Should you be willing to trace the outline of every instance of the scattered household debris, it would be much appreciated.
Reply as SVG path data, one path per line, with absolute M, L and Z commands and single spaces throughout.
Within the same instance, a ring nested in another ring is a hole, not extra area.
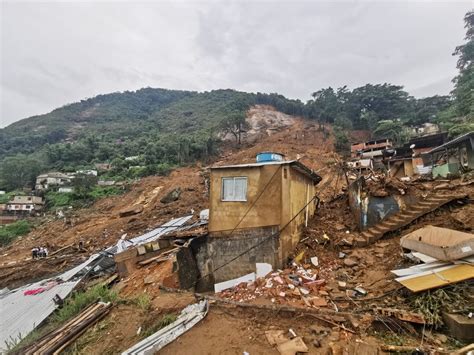
M 215 284 L 214 287 L 214 292 L 218 293 L 222 291 L 233 287 L 242 283 L 247 283 L 254 282 L 258 278 L 264 277 L 269 274 L 272 270 L 272 266 L 267 263 L 256 263 L 256 272 L 247 274 L 235 279 L 230 280 Z
M 174 322 L 148 337 L 122 353 L 122 355 L 127 355 L 131 354 L 144 355 L 153 354 L 157 352 L 166 345 L 172 342 L 181 335 L 190 329 L 200 321 L 207 315 L 209 306 L 207 300 L 204 300 L 197 303 L 190 305 L 183 309 L 179 317 Z
M 291 339 L 284 334 L 286 333 L 282 330 L 271 330 L 265 331 L 265 335 L 268 341 L 272 346 L 276 346 L 278 351 L 283 355 L 295 355 L 302 352 L 305 353 L 309 351 L 308 347 L 306 345 L 301 337 L 296 336 L 296 333 L 291 329 L 287 332 L 291 335 Z
M 400 241 L 400 245 L 404 248 L 413 250 L 409 254 L 404 254 L 410 258 L 423 263 L 403 269 L 392 270 L 392 273 L 398 276 L 395 280 L 413 292 L 418 292 L 448 285 L 473 278 L 474 278 L 474 259 L 472 249 L 474 246 L 474 235 L 449 229 L 436 227 L 428 225 L 404 236 Z
M 335 306 L 330 299 L 327 290 L 326 281 L 322 276 L 321 270 L 328 271 L 332 266 L 329 265 L 324 267 L 320 265 L 320 269 L 313 269 L 311 264 L 306 264 L 300 265 L 294 262 L 290 267 L 283 270 L 277 270 L 266 275 L 266 277 L 258 277 L 254 280 L 251 274 L 246 280 L 245 278 L 233 280 L 233 283 L 224 289 L 219 288 L 221 297 L 239 302 L 250 301 L 259 297 L 270 299 L 272 303 L 290 303 L 305 307 L 316 308 L 322 307 Z M 352 290 L 348 290 L 354 292 L 353 297 L 363 297 L 368 293 L 361 287 L 357 287 Z M 349 288 L 344 281 L 344 288 Z
M 448 285 L 474 278 L 474 260 L 466 262 L 469 264 L 454 264 L 439 267 L 429 270 L 410 275 L 397 278 L 395 280 L 413 292 L 418 292 Z

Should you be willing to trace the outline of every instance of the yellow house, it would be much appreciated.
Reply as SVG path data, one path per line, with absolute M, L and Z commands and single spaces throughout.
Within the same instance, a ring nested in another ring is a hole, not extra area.
M 255 263 L 262 262 L 270 263 L 275 268 L 281 267 L 291 254 L 300 237 L 302 228 L 315 211 L 315 185 L 321 180 L 320 176 L 298 161 L 267 161 L 258 163 L 212 167 L 210 177 L 210 205 L 207 247 L 207 256 L 197 258 L 202 273 L 213 273 L 214 282 L 225 281 L 255 271 Z

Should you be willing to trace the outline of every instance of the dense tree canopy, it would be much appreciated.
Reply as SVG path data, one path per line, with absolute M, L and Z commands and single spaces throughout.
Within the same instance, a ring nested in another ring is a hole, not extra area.
M 464 19 L 465 21 L 466 34 L 465 39 L 467 42 L 455 48 L 453 55 L 459 56 L 457 67 L 459 70 L 459 74 L 454 80 L 455 87 L 453 93 L 455 98 L 456 108 L 456 114 L 463 116 L 468 116 L 472 119 L 474 119 L 474 69 L 473 65 L 474 57 L 474 11 L 471 11 L 466 14 Z

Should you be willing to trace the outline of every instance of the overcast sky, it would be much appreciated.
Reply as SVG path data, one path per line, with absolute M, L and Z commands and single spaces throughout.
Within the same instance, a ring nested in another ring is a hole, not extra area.
M 161 87 L 173 89 L 205 90 L 228 88 L 246 91 L 277 92 L 292 98 L 309 99 L 310 93 L 327 86 L 338 87 L 346 84 L 351 88 L 370 83 L 388 82 L 403 85 L 409 93 L 417 97 L 448 93 L 452 88 L 451 80 L 456 74 L 456 58 L 451 55 L 456 45 L 462 43 L 464 37 L 463 16 L 472 6 L 472 2 L 356 2 L 305 2 L 292 0 L 279 2 L 261 1 L 144 2 L 139 4 L 128 2 L 1 2 L 1 108 L 0 127 L 29 116 L 48 112 L 57 107 L 99 94 L 150 87 Z

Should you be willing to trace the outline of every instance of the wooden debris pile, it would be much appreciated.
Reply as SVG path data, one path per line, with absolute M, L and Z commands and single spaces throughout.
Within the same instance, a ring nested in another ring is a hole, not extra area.
M 111 303 L 96 302 L 88 307 L 78 315 L 59 328 L 48 333 L 27 348 L 22 350 L 22 354 L 59 354 L 73 342 L 91 326 L 107 315 L 112 307 Z

